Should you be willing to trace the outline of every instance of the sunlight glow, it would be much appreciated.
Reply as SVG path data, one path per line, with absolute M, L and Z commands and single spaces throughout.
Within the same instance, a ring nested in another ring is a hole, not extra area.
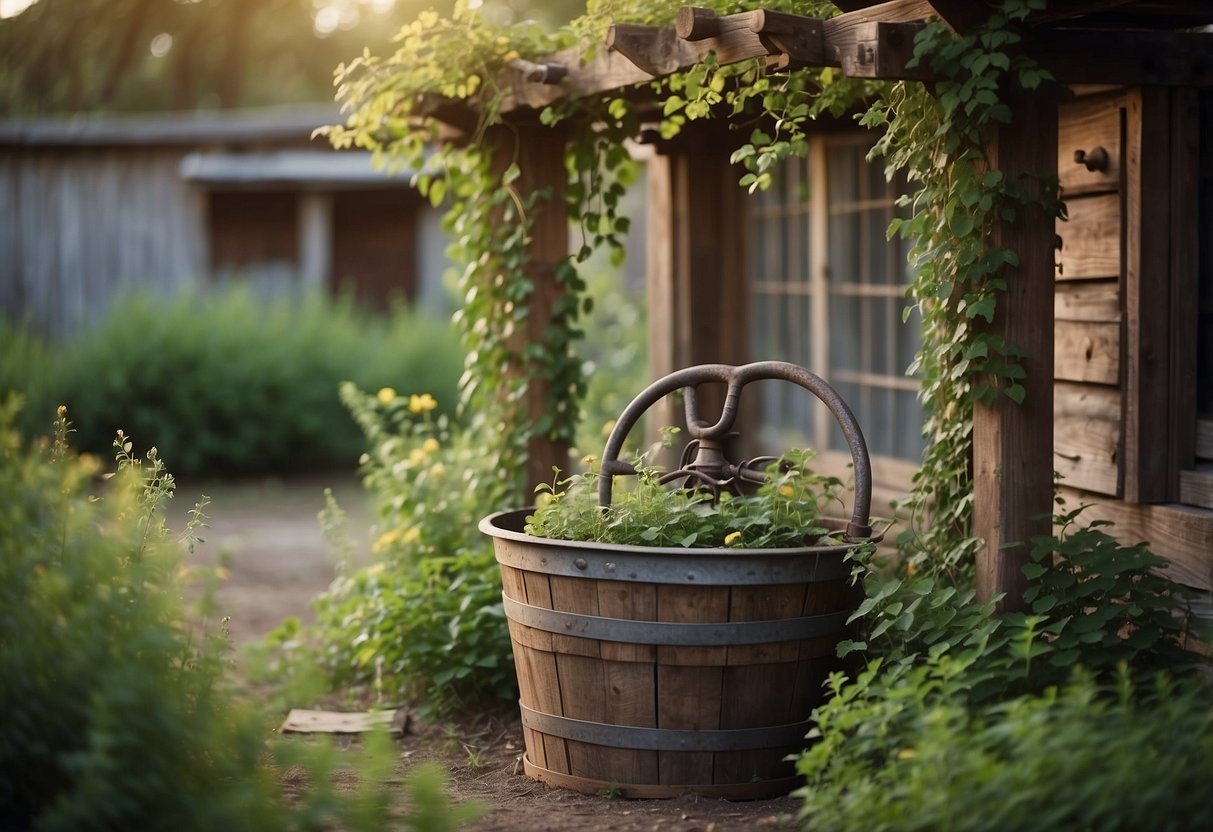
M 16 16 L 33 4 L 37 0 L 0 0 L 0 18 L 7 18 Z
M 171 34 L 165 32 L 161 32 L 153 37 L 150 42 L 149 49 L 151 53 L 154 57 L 161 58 L 168 54 L 173 45 L 173 38 Z

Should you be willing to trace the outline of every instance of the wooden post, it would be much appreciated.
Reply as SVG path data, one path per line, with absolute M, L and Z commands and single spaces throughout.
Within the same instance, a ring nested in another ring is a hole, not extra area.
M 563 292 L 555 279 L 556 267 L 569 253 L 568 220 L 565 196 L 567 177 L 564 165 L 565 131 L 532 124 L 513 124 L 494 128 L 488 137 L 492 147 L 494 172 L 501 175 L 511 164 L 518 163 L 520 175 L 512 184 L 522 197 L 538 191 L 544 192 L 530 211 L 531 226 L 524 272 L 534 285 L 526 326 L 518 332 L 519 345 L 539 342 L 551 320 L 551 309 Z M 528 443 L 525 499 L 538 483 L 552 481 L 552 466 L 568 469 L 568 445 L 544 435 L 531 437 Z M 524 417 L 532 425 L 544 416 L 547 409 L 548 385 L 542 379 L 532 378 L 527 392 Z M 519 374 L 524 369 L 519 365 L 512 371 Z M 560 414 L 553 414 L 553 419 L 560 420 Z
M 1054 219 L 1038 206 L 1028 206 L 1011 222 L 1004 222 L 995 233 L 993 243 L 1017 252 L 1020 266 L 1005 271 L 1007 290 L 999 299 L 992 330 L 1009 344 L 1025 349 L 1026 397 L 1021 405 L 1000 394 L 991 406 L 976 405 L 973 424 L 974 506 L 974 532 L 985 541 L 977 556 L 977 589 L 980 600 L 1005 593 L 1000 610 L 1022 609 L 1026 579 L 1021 568 L 1030 561 L 1030 537 L 1051 532 L 1053 479 L 1054 253 Z M 1011 181 L 1033 187 L 1037 177 L 1057 172 L 1057 106 L 1051 95 L 1014 90 L 1004 94 L 1013 114 L 1011 123 L 993 129 L 986 143 L 990 162 Z
M 654 380 L 681 368 L 706 363 L 740 364 L 749 360 L 747 296 L 746 288 L 748 196 L 737 184 L 740 172 L 728 163 L 729 147 L 717 136 L 699 136 L 663 149 L 664 154 L 655 156 L 648 165 L 649 217 L 647 261 L 649 314 L 650 376 Z M 661 426 L 683 424 L 681 406 L 668 400 L 651 411 L 650 440 Z M 714 419 L 724 398 L 705 388 L 700 404 L 704 418 Z

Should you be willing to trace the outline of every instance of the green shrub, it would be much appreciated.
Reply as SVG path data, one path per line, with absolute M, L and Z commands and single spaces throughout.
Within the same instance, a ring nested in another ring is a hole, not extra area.
M 441 714 L 494 699 L 512 701 L 517 695 L 509 636 L 502 607 L 500 578 L 490 543 L 477 529 L 480 518 L 505 506 L 511 481 L 499 472 L 492 441 L 483 439 L 488 427 L 476 418 L 463 430 L 435 410 L 437 403 L 428 393 L 398 396 L 390 389 L 371 396 L 346 383 L 340 395 L 365 432 L 371 449 L 362 459 L 362 473 L 376 503 L 378 536 L 373 547 L 381 561 L 338 579 L 316 605 L 317 625 L 283 669 L 293 670 L 318 658 L 333 685 L 375 686 L 379 696 L 412 698 L 425 714 Z M 333 536 L 336 513 L 330 507 L 328 523 Z
M 381 561 L 339 578 L 317 604 L 317 625 L 300 633 L 292 624 L 271 639 L 270 652 L 284 651 L 269 667 L 270 673 L 306 678 L 317 664 L 331 685 L 373 691 L 380 698 L 407 697 L 426 715 L 445 714 L 489 701 L 514 702 L 518 695 L 510 642 L 502 607 L 500 578 L 490 541 L 477 531 L 480 519 L 517 501 L 512 490 L 515 478 L 503 469 L 501 433 L 478 413 L 459 427 L 431 405 L 444 403 L 443 392 L 420 383 L 396 386 L 409 395 L 381 389 L 376 396 L 358 391 L 375 386 L 343 384 L 340 397 L 363 431 L 369 451 L 361 459 L 363 480 L 373 496 L 378 518 L 374 549 Z M 629 399 L 619 397 L 618 375 L 634 377 L 643 362 L 643 350 L 637 352 L 635 334 L 643 329 L 636 304 L 613 290 L 614 274 L 603 271 L 594 282 L 597 309 L 593 359 L 606 369 L 591 386 L 597 421 L 589 436 L 600 445 L 602 422 L 617 415 Z M 335 549 L 344 549 L 342 512 L 332 503 L 321 518 Z
M 855 615 L 865 639 L 840 644 L 843 655 L 866 655 L 869 661 L 852 679 L 838 673 L 830 679 L 831 698 L 815 712 L 814 744 L 799 758 L 798 768 L 806 777 L 802 817 L 811 829 L 1076 829 L 1203 828 L 1213 822 L 1213 808 L 1192 795 L 1213 771 L 1213 722 L 1207 704 L 1210 691 L 1205 675 L 1195 671 L 1198 658 L 1181 648 L 1189 631 L 1208 640 L 1208 630 L 1189 615 L 1184 589 L 1154 572 L 1166 563 L 1141 546 L 1123 546 L 1096 524 L 1081 528 L 1075 512 L 1057 518 L 1060 534 L 1034 539 L 1025 613 L 994 615 L 994 603 L 977 604 L 973 591 L 943 586 L 930 577 L 870 578 L 867 597 Z
M 610 507 L 605 512 L 599 505 L 600 466 L 594 462 L 588 471 L 550 487 L 541 485 L 540 506 L 527 519 L 526 532 L 534 536 L 565 540 L 595 541 L 628 545 L 705 547 L 770 548 L 815 545 L 829 530 L 820 524 L 826 507 L 839 499 L 840 479 L 815 474 L 808 466 L 815 455 L 810 450 L 789 451 L 767 467 L 767 479 L 754 493 L 735 496 L 724 490 L 716 503 L 703 494 L 661 484 L 662 469 L 640 466 L 635 482 L 615 490 Z
M 332 300 L 320 296 L 266 302 L 239 288 L 163 302 L 143 295 L 116 305 L 106 322 L 63 345 L 44 348 L 13 332 L 0 333 L 0 344 L 21 345 L 26 361 L 6 359 L 0 367 L 0 387 L 24 391 L 30 400 L 29 419 L 36 425 L 59 403 L 67 403 L 81 425 L 78 443 L 83 450 L 100 453 L 108 447 L 109 431 L 118 427 L 160 449 L 180 474 L 224 474 L 242 472 L 285 472 L 354 464 L 363 443 L 358 430 L 337 398 L 338 384 L 347 379 L 369 388 L 388 386 L 427 390 L 452 403 L 462 363 L 457 342 L 448 322 L 398 307 L 389 318 L 377 318 L 357 309 L 349 298 Z
M 1064 686 L 976 709 L 945 693 L 963 685 L 964 667 L 948 659 L 936 659 L 902 673 L 897 683 L 870 686 L 874 673 L 839 688 L 835 701 L 820 710 L 818 730 L 825 740 L 810 748 L 798 761 L 798 771 L 807 778 L 801 816 L 811 830 L 954 830 L 1002 832 L 1053 830 L 1188 830 L 1213 828 L 1213 804 L 1207 798 L 1207 785 L 1213 774 L 1213 721 L 1206 694 L 1171 689 L 1163 677 L 1144 677 L 1156 687 L 1135 695 L 1127 670 L 1113 685 L 1101 685 L 1080 671 Z
M 225 641 L 190 628 L 180 601 L 183 545 L 164 525 L 162 511 L 175 486 L 155 451 L 137 460 L 127 435 L 114 442 L 120 470 L 98 497 L 90 494 L 97 463 L 78 458 L 67 448 L 68 422 L 60 410 L 53 439 L 40 450 L 28 450 L 14 426 L 14 404 L 0 405 L 0 705 L 5 727 L 0 733 L 0 828 L 49 830 L 170 829 L 181 830 L 256 830 L 383 829 L 391 817 L 391 794 L 382 787 L 394 770 L 396 755 L 387 737 L 377 737 L 358 768 L 360 788 L 352 793 L 333 793 L 329 775 L 346 764 L 324 744 L 268 743 L 269 727 L 257 713 L 235 703 L 226 679 Z M 447 811 L 430 772 L 416 772 L 408 780 L 416 808 L 414 829 L 449 829 L 466 811 Z M 301 797 L 287 802 L 278 785 L 275 766 L 302 765 L 312 785 Z M 183 540 L 188 543 L 201 516 L 197 513 Z

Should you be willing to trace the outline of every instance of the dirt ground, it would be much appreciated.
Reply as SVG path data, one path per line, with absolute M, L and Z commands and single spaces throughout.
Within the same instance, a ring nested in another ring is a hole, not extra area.
M 214 564 L 221 557 L 230 575 L 215 595 L 221 613 L 230 616 L 230 630 L 236 650 L 257 641 L 290 614 L 309 621 L 311 600 L 326 589 L 339 567 L 320 530 L 316 515 L 324 506 L 324 487 L 330 487 L 349 517 L 348 531 L 355 544 L 355 562 L 370 561 L 370 528 L 373 520 L 364 492 L 354 476 L 329 476 L 292 479 L 258 479 L 227 483 L 180 483 L 170 523 L 174 529 L 183 527 L 185 514 L 201 493 L 210 496 L 209 523 L 194 557 L 200 563 Z M 487 806 L 488 814 L 464 828 L 470 832 L 743 832 L 750 830 L 793 829 L 799 802 L 789 797 L 762 801 L 734 802 L 691 795 L 665 800 L 627 800 L 546 787 L 521 773 L 522 736 L 520 724 L 512 714 L 493 714 L 450 725 L 423 725 L 414 721 L 399 741 L 402 772 L 420 760 L 436 760 L 450 772 L 452 797 L 458 801 L 475 800 Z M 357 742 L 342 742 L 350 753 L 357 753 Z M 313 707 L 317 704 L 300 702 L 297 707 Z

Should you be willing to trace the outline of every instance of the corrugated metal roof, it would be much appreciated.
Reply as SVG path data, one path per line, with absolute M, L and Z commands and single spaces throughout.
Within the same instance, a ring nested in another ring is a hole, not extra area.
M 101 116 L 91 115 L 60 119 L 24 119 L 0 121 L 0 145 L 31 145 L 46 146 L 183 145 L 220 142 L 307 141 L 316 127 L 340 122 L 340 114 L 335 104 L 316 104 L 276 108 L 241 110 Z
M 190 153 L 181 160 L 180 172 L 183 179 L 214 185 L 271 184 L 302 185 L 407 185 L 412 172 L 408 170 L 390 174 L 373 166 L 371 153 L 364 151 L 280 151 L 268 153 Z

